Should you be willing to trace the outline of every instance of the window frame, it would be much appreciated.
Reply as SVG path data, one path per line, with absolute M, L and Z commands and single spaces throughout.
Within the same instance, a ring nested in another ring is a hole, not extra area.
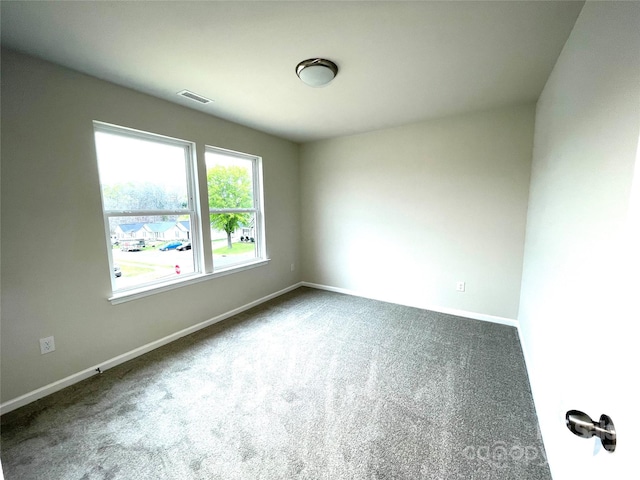
M 120 303 L 218 277 L 227 275 L 264 265 L 269 261 L 266 254 L 266 240 L 264 210 L 264 197 L 262 157 L 205 144 L 202 151 L 195 142 L 99 121 L 93 121 L 94 142 L 96 146 L 96 164 L 99 168 L 97 146 L 95 134 L 101 132 L 183 147 L 185 151 L 185 169 L 188 204 L 186 209 L 144 210 L 105 210 L 101 180 L 99 185 L 111 283 L 111 295 L 108 299 L 113 304 Z M 189 215 L 190 220 L 192 251 L 194 266 L 194 271 L 176 278 L 165 278 L 130 287 L 117 289 L 112 248 L 109 217 L 121 217 L 156 216 L 158 215 Z M 224 213 L 232 209 L 209 209 L 206 175 L 205 151 L 209 151 L 252 161 L 252 179 L 254 208 L 248 209 L 235 209 L 235 211 L 249 211 L 255 215 L 255 257 L 217 269 L 214 268 L 210 234 L 210 213 Z
M 206 166 L 206 153 L 210 152 L 226 156 L 248 161 L 252 162 L 252 188 L 253 208 L 230 208 L 214 209 L 209 207 L 208 190 L 206 194 L 207 219 L 213 214 L 236 213 L 254 213 L 255 246 L 255 256 L 252 260 L 241 261 L 216 270 L 213 264 L 213 255 L 211 251 L 211 271 L 214 272 L 226 271 L 258 260 L 262 260 L 266 258 L 266 252 L 264 230 L 263 198 L 262 177 L 262 158 L 258 156 L 235 151 L 209 145 L 205 145 L 205 166 L 204 179 L 206 184 L 207 169 Z

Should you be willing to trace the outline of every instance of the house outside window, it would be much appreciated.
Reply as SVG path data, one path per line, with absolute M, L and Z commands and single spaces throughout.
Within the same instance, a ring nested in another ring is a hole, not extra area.
M 195 143 L 94 121 L 94 131 L 113 295 L 112 299 L 136 295 L 207 278 L 260 264 L 266 260 L 262 207 L 261 157 L 209 146 L 205 147 L 204 169 L 198 170 Z M 206 205 L 196 186 L 207 183 Z M 122 274 L 115 277 L 116 266 Z

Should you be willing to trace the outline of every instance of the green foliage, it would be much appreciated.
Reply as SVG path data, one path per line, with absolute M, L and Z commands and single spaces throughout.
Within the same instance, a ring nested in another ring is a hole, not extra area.
M 253 208 L 251 185 L 251 179 L 247 169 L 239 166 L 229 166 L 217 165 L 207 170 L 207 180 L 210 208 Z
M 251 179 L 248 170 L 239 166 L 229 166 L 217 165 L 207 170 L 207 182 L 209 201 L 209 207 L 213 209 L 246 208 L 253 208 Z M 245 226 L 251 221 L 251 214 L 247 213 L 210 214 L 211 227 L 227 232 L 228 249 L 232 249 L 231 234 L 240 227 Z
M 143 210 L 162 209 L 166 210 L 186 208 L 187 204 L 186 198 L 184 192 L 168 190 L 158 185 L 148 182 L 135 184 L 130 182 L 110 185 L 106 184 L 102 186 L 105 210 Z

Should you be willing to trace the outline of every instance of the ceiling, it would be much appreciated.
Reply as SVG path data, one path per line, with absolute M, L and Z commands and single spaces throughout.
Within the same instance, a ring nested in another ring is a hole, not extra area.
M 517 1 L 501 2 L 417 1 L 363 2 L 242 1 L 96 2 L 16 2 L 0 1 L 2 45 L 151 95 L 297 142 L 302 142 L 392 127 L 437 117 L 537 100 L 584 3 L 576 1 Z M 311 57 L 324 57 L 339 64 L 338 77 L 326 88 L 311 88 L 303 84 L 294 73 L 296 64 Z M 175 94 L 184 88 L 213 100 L 204 106 Z

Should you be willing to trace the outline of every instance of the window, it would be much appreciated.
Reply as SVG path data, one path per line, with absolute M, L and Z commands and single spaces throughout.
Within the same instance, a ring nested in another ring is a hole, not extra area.
M 207 277 L 215 274 L 258 264 L 265 259 L 261 180 L 261 161 L 259 157 L 207 146 L 201 177 L 199 179 L 194 143 L 96 122 L 94 127 L 106 236 L 109 247 L 109 261 L 114 297 L 135 295 Z M 198 195 L 198 185 L 206 185 L 207 197 Z
M 210 147 L 206 148 L 205 157 L 209 213 L 214 268 L 224 268 L 255 259 L 261 250 L 260 237 L 257 233 L 259 223 L 259 193 L 255 190 L 258 184 L 256 163 L 258 158 Z

